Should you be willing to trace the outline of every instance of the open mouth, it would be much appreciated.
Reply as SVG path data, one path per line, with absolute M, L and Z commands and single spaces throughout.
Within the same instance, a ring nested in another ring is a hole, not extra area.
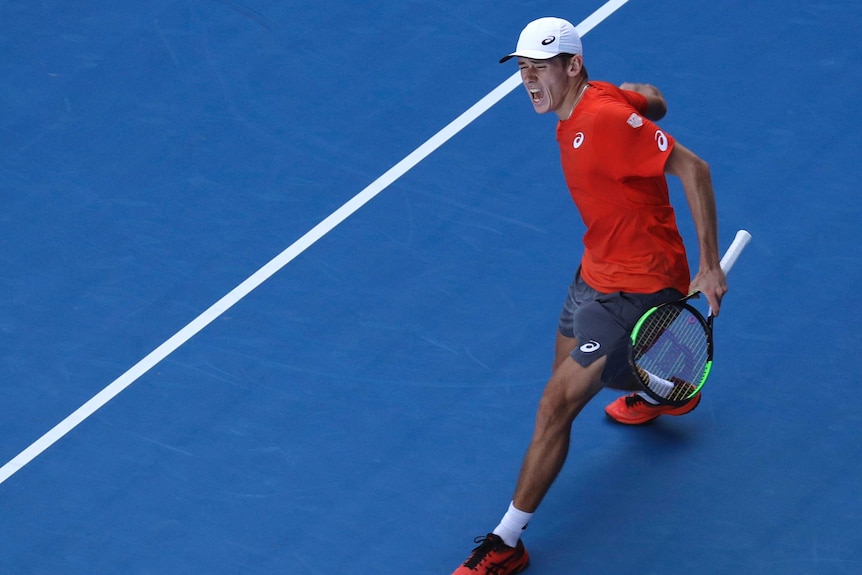
M 539 104 L 543 99 L 543 92 L 538 88 L 529 88 L 528 91 L 530 95 L 531 99 L 534 104 Z

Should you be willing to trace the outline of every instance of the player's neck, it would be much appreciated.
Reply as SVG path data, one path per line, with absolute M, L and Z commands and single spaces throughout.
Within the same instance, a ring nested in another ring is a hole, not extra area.
M 571 104 L 566 103 L 562 108 L 559 117 L 561 121 L 566 121 L 571 117 L 582 98 L 589 85 L 588 80 L 581 78 L 579 78 L 577 83 L 573 85 L 572 89 L 570 91 L 566 101 L 571 100 Z

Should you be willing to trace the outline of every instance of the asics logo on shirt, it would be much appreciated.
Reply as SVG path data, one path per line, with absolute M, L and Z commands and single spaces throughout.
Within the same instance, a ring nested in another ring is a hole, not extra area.
M 583 144 L 585 137 L 584 133 L 582 132 L 577 132 L 573 141 L 573 146 L 576 150 L 577 149 Z
M 654 138 L 657 143 L 658 148 L 661 152 L 665 152 L 668 148 L 668 141 L 667 137 L 660 129 L 655 132 Z

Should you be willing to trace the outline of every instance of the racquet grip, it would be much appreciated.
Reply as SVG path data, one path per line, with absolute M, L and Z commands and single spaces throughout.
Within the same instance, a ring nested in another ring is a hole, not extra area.
M 751 234 L 745 230 L 739 230 L 736 235 L 732 243 L 721 259 L 720 266 L 725 275 L 729 273 L 739 256 L 750 241 L 751 239 Z

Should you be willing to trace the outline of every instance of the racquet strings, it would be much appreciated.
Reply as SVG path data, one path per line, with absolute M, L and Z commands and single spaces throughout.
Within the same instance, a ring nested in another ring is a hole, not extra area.
M 665 305 L 657 308 L 642 322 L 633 342 L 634 360 L 641 378 L 650 389 L 661 397 L 673 401 L 683 400 L 694 394 L 702 385 L 709 361 L 708 334 L 698 317 L 683 305 Z M 674 385 L 656 385 L 650 383 L 650 378 L 641 369 Z

